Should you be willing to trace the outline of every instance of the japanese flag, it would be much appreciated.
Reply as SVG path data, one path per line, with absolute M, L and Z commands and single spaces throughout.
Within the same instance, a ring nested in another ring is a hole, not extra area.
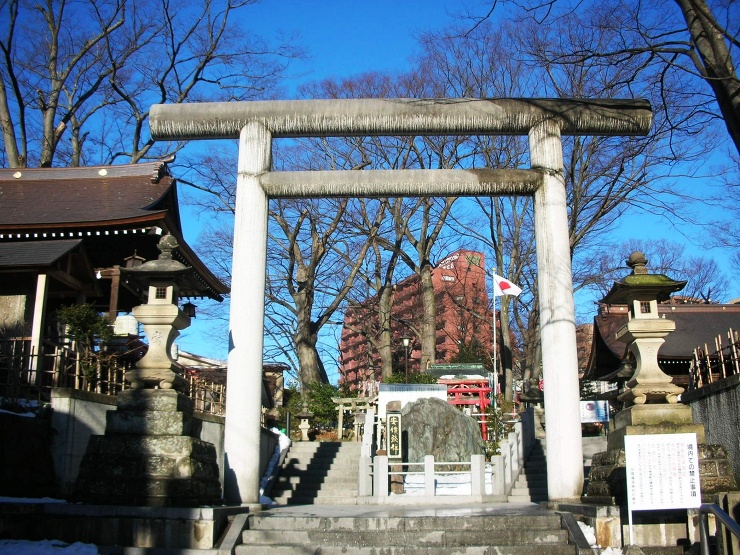
M 522 291 L 522 289 L 507 279 L 497 275 L 493 273 L 494 285 L 494 296 L 500 296 L 507 295 L 518 296 Z

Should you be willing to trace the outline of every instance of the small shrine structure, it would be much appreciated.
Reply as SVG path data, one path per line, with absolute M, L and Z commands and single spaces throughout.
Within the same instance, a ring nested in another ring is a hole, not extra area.
M 220 301 L 229 290 L 206 266 L 184 239 L 178 201 L 177 182 L 167 166 L 174 158 L 148 163 L 93 167 L 0 169 L 0 197 L 3 209 L 0 213 L 0 308 L 3 344 L 17 355 L 35 357 L 57 347 L 59 334 L 54 317 L 57 309 L 63 306 L 86 303 L 115 320 L 119 313 L 125 314 L 141 303 L 147 292 L 141 286 L 122 278 L 121 270 L 135 267 L 158 256 L 157 244 L 162 236 L 170 234 L 179 245 L 173 255 L 175 260 L 192 269 L 193 279 L 179 289 L 179 298 L 209 298 Z

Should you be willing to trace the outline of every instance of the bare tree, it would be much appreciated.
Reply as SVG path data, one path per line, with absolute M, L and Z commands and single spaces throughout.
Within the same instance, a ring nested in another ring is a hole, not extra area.
M 603 298 L 615 282 L 623 279 L 629 272 L 625 261 L 633 251 L 642 251 L 648 260 L 648 272 L 658 274 L 664 274 L 673 279 L 687 282 L 686 286 L 677 294 L 691 302 L 708 303 L 725 301 L 729 286 L 729 279 L 719 268 L 715 260 L 707 256 L 686 254 L 686 248 L 683 244 L 666 240 L 650 241 L 640 238 L 636 238 L 613 244 L 602 251 L 602 256 L 595 261 L 601 271 L 601 279 L 591 283 L 589 287 L 593 292 L 596 300 Z
M 298 53 L 284 44 L 274 49 L 256 36 L 236 32 L 237 16 L 254 0 L 206 0 L 196 5 L 182 0 L 92 0 L 83 3 L 64 0 L 9 0 L 0 4 L 0 118 L 7 167 L 74 165 L 89 163 L 109 164 L 121 159 L 136 162 L 146 157 L 163 157 L 180 149 L 183 145 L 155 145 L 145 128 L 151 104 L 192 100 L 236 100 L 267 96 L 289 59 Z
M 271 262 L 270 281 L 283 278 L 280 289 L 286 290 L 290 296 L 290 303 L 281 295 L 269 295 L 270 302 L 279 304 L 295 318 L 294 344 L 300 365 L 300 376 L 303 384 L 329 381 L 317 349 L 319 332 L 341 306 L 351 289 L 367 252 L 374 240 L 374 234 L 359 236 L 349 231 L 342 221 L 351 203 L 347 198 L 329 201 L 290 202 L 276 201 L 271 209 L 271 217 L 276 224 L 270 233 L 273 256 L 268 256 Z M 385 205 L 381 202 L 374 214 L 375 228 L 384 217 Z M 274 274 L 272 268 L 280 268 L 279 273 Z
M 652 80 L 659 89 L 669 94 L 676 94 L 675 83 L 681 83 L 686 103 L 694 108 L 688 118 L 667 113 L 667 119 L 679 127 L 704 125 L 708 119 L 718 118 L 722 120 L 736 151 L 740 153 L 740 82 L 736 67 L 740 44 L 740 11 L 734 2 L 695 0 L 659 0 L 651 2 L 624 0 L 616 3 L 552 1 L 543 2 L 523 0 L 509 3 L 519 9 L 517 17 L 540 26 L 566 21 L 599 34 L 605 31 L 612 33 L 616 40 L 579 43 L 564 41 L 553 46 L 547 55 L 552 62 L 565 65 L 587 61 L 612 67 L 626 65 L 633 70 L 624 82 Z M 497 2 L 493 2 L 490 9 L 474 16 L 475 26 L 492 15 Z M 701 82 L 710 89 L 702 89 Z

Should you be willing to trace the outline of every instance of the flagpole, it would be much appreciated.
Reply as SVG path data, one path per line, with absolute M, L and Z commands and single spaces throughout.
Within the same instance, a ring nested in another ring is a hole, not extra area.
M 496 292 L 496 282 L 495 277 L 496 276 L 492 275 L 493 285 L 493 316 L 492 320 L 493 324 L 493 369 L 495 384 L 498 384 L 497 353 L 497 341 L 496 318 L 496 301 L 497 297 Z M 497 390 L 492 393 L 496 396 L 497 394 Z
M 496 278 L 492 277 L 493 281 L 493 391 L 491 391 L 491 399 L 494 409 L 496 406 L 496 402 L 498 398 L 498 370 L 496 367 Z

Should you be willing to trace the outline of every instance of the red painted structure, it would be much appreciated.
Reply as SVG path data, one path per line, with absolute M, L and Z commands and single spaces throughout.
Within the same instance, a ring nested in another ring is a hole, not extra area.
M 447 385 L 447 390 L 448 402 L 455 406 L 471 406 L 475 408 L 480 423 L 482 436 L 484 440 L 488 438 L 487 424 L 485 418 L 485 412 L 491 402 L 491 388 L 488 379 L 484 378 L 454 379 L 443 379 L 438 379 L 438 383 Z

